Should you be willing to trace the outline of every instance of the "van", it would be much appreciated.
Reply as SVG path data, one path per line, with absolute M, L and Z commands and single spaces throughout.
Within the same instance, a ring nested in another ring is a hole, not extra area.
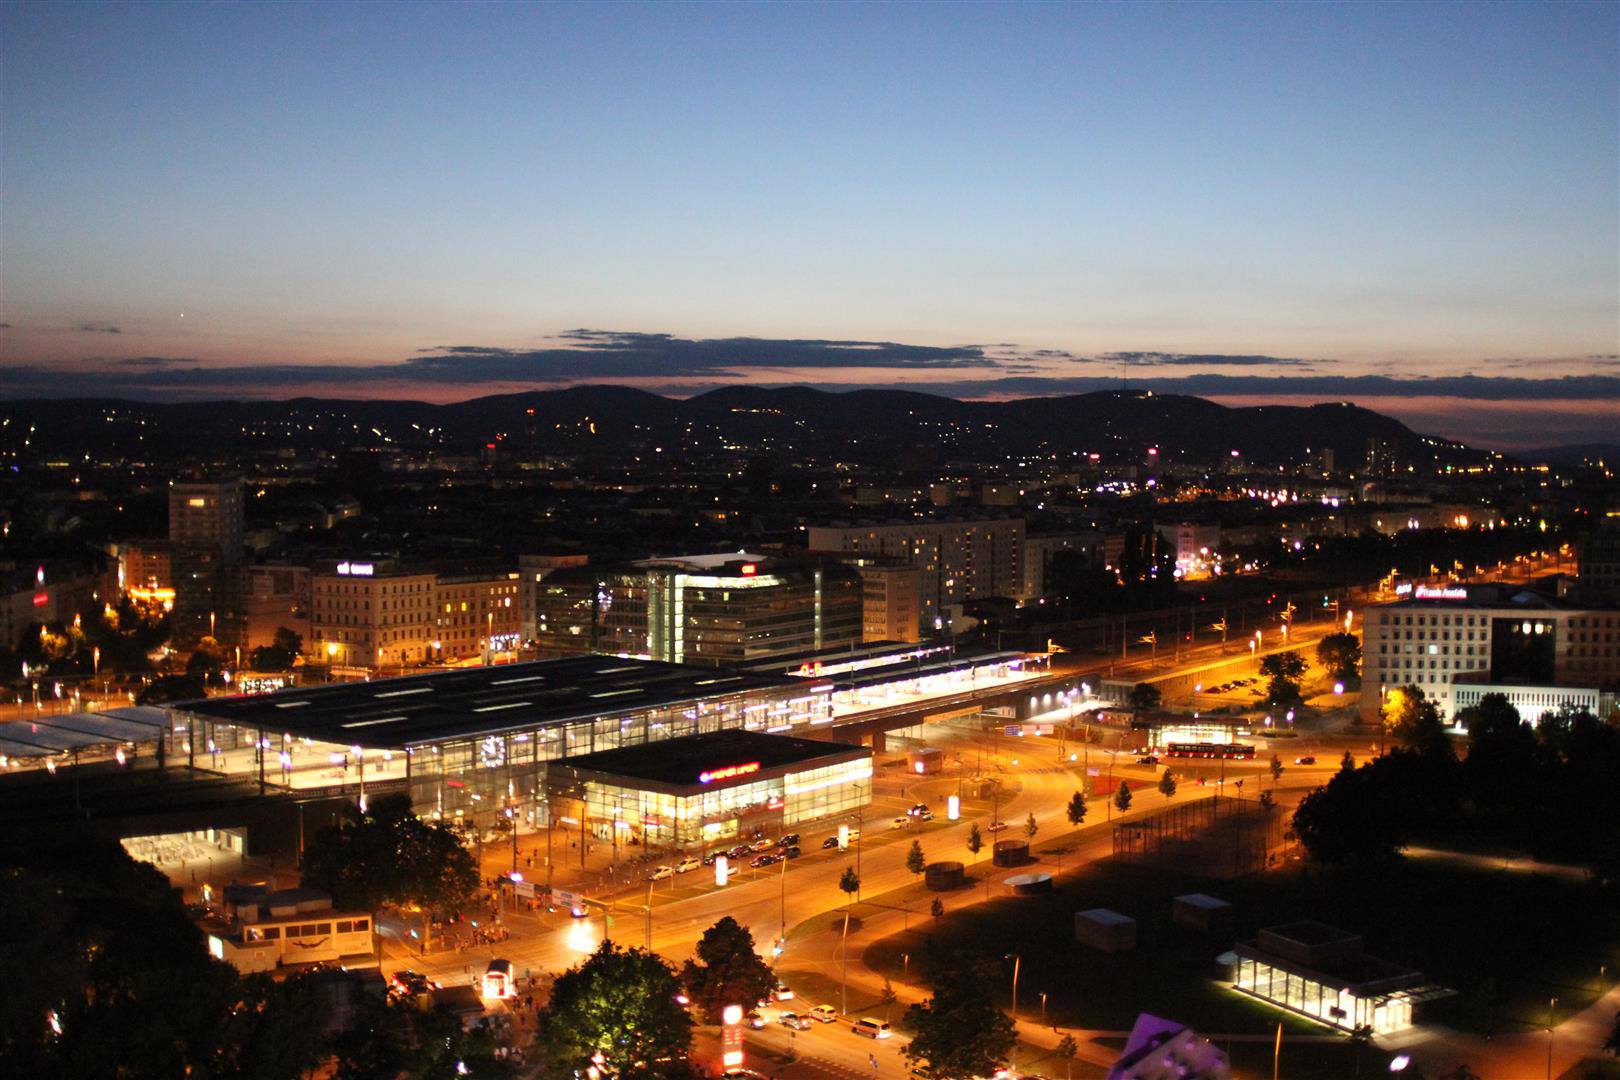
M 888 1038 L 891 1034 L 890 1027 L 887 1022 L 871 1018 L 863 1018 L 856 1021 L 852 1026 L 852 1030 L 855 1034 L 876 1039 Z

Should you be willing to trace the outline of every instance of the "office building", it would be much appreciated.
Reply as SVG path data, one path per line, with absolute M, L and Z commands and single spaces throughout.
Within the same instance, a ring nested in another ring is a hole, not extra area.
M 788 828 L 818 819 L 850 814 L 870 804 L 873 768 L 871 748 L 744 730 L 722 730 L 557 760 L 547 771 L 546 792 L 552 820 L 570 818 L 599 839 L 664 848 L 699 848 L 761 833 L 775 838 Z
M 551 571 L 567 567 L 582 567 L 588 565 L 589 557 L 584 554 L 525 554 L 518 557 L 520 621 L 519 631 L 523 642 L 533 641 L 537 633 L 537 621 L 539 585 Z
M 742 553 L 645 560 L 619 568 L 570 567 L 554 570 L 538 583 L 535 642 L 542 649 L 586 651 L 659 659 L 674 663 L 738 663 L 775 655 L 842 648 L 862 641 L 863 585 L 857 570 L 834 561 L 794 560 Z
M 919 575 L 918 609 L 920 626 L 925 633 L 943 628 L 946 606 L 980 598 L 1017 596 L 1023 587 L 1022 565 L 1025 522 L 1021 519 L 985 519 L 977 520 L 941 520 L 843 526 L 811 526 L 806 541 L 811 552 L 844 556 L 902 558 L 916 567 Z
M 1453 690 L 1458 684 L 1487 689 L 1494 685 L 1519 688 L 1517 692 L 1541 692 L 1554 687 L 1612 688 L 1620 679 L 1620 609 L 1586 608 L 1518 585 L 1487 584 L 1401 587 L 1406 594 L 1398 601 L 1369 608 L 1364 614 L 1363 679 L 1360 704 L 1364 718 L 1376 719 L 1386 692 L 1409 685 L 1419 686 L 1445 717 L 1454 720 L 1460 705 Z
M 243 605 L 245 625 L 243 647 L 245 653 L 254 648 L 273 644 L 277 631 L 284 628 L 298 635 L 306 647 L 312 647 L 312 576 L 310 567 L 288 563 L 252 564 L 244 569 Z

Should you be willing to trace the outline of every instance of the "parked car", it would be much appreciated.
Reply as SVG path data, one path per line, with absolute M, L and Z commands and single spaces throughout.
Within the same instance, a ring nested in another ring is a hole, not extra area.
M 927 803 L 923 802 L 919 802 L 907 810 L 908 816 L 920 816 L 929 812 L 929 807 Z
M 777 982 L 771 993 L 773 1000 L 780 1001 L 792 1000 L 795 996 L 793 991 L 785 983 Z
M 1295 759 L 1295 765 L 1315 765 L 1317 762 L 1315 756 L 1309 755 L 1305 755 Z
M 391 997 L 415 998 L 439 988 L 439 984 L 421 973 L 410 970 L 404 970 L 395 973 L 389 982 L 388 993 Z
M 766 1025 L 766 1021 L 761 1013 L 756 1010 L 749 1012 L 746 1018 L 746 1022 L 751 1029 L 758 1030 L 763 1029 Z
M 683 874 L 689 872 L 698 868 L 702 863 L 696 858 L 688 856 L 679 861 L 674 868 L 676 874 Z
M 785 1012 L 779 1015 L 778 1022 L 783 1026 L 793 1030 L 807 1030 L 813 1025 L 808 1017 L 789 1012 Z
M 749 846 L 748 850 L 754 852 L 762 852 L 776 846 L 775 842 L 771 839 L 762 837 L 752 842 Z
M 800 834 L 794 833 L 784 835 L 776 841 L 778 847 L 788 847 L 800 844 Z
M 766 853 L 758 856 L 751 860 L 750 865 L 755 868 L 767 867 L 783 860 L 783 856 L 775 853 Z
M 740 844 L 733 847 L 726 852 L 729 858 L 734 860 L 739 859 L 749 854 L 751 850 L 747 844 Z
M 821 846 L 823 850 L 831 849 L 838 847 L 838 837 L 834 835 L 826 838 Z
M 661 865 L 646 875 L 646 880 L 653 881 L 665 880 L 674 876 L 675 872 L 673 867 L 666 865 Z
M 910 817 L 896 817 L 891 822 L 889 826 L 890 830 L 907 828 L 911 822 Z
M 1137 760 L 1137 764 L 1144 765 L 1155 766 L 1160 763 L 1160 759 L 1155 755 L 1142 755 Z
M 798 858 L 802 855 L 801 848 L 795 845 L 787 847 L 781 851 L 781 858 L 789 860 Z
M 890 1026 L 887 1022 L 873 1018 L 861 1018 L 852 1025 L 852 1032 L 875 1040 L 887 1038 L 891 1036 Z
M 705 867 L 713 865 L 717 858 L 728 854 L 725 850 L 709 852 L 702 856 L 702 863 Z
M 995 833 L 1003 830 L 1008 827 L 1007 823 L 1002 821 L 990 821 L 986 827 L 987 832 Z
M 807 1015 L 812 1019 L 824 1023 L 833 1023 L 837 1017 L 836 1011 L 828 1004 L 820 1004 L 811 1009 Z
M 934 820 L 934 814 L 929 810 L 925 808 L 914 815 L 917 822 L 926 822 Z

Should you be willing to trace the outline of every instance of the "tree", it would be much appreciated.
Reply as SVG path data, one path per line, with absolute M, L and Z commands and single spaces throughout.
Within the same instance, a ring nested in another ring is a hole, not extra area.
M 693 1020 L 677 999 L 681 987 L 673 969 L 655 953 L 635 948 L 623 949 L 605 940 L 581 965 L 556 978 L 549 1003 L 538 1015 L 538 1041 L 552 1068 L 545 1075 L 584 1075 L 600 1054 L 600 1070 L 607 1076 L 661 1078 L 687 1076 Z
M 941 899 L 936 897 L 931 900 L 929 911 L 932 917 L 937 921 L 942 918 L 945 912 L 945 908 Z
M 1071 1034 L 1065 1034 L 1060 1040 L 1055 1048 L 1055 1054 L 1065 1063 L 1065 1074 L 1066 1080 L 1072 1080 L 1072 1061 L 1077 1056 L 1079 1047 L 1076 1041 Z
M 966 841 L 966 845 L 971 854 L 975 856 L 981 851 L 983 844 L 983 838 L 978 823 L 974 822 L 970 827 L 970 830 Z
M 253 668 L 258 671 L 283 671 L 291 669 L 301 652 L 302 646 L 301 636 L 285 627 L 279 627 L 275 633 L 272 644 L 256 647 L 250 657 Z
M 216 639 L 210 636 L 205 636 L 198 643 L 196 648 L 186 662 L 186 674 L 209 679 L 223 668 L 223 651 Z
M 1259 803 L 1263 809 L 1269 811 L 1276 805 L 1276 801 L 1274 793 L 1268 789 L 1260 793 L 1259 798 Z
M 1077 826 L 1081 825 L 1085 819 L 1088 808 L 1083 794 L 1077 791 L 1073 794 L 1066 807 L 1066 815 L 1071 824 Z
M 1613 1023 L 1603 1047 L 1606 1052 L 1612 1055 L 1620 1056 L 1620 1011 L 1616 1012 Z
M 1308 666 L 1303 657 L 1294 649 L 1264 656 L 1260 665 L 1260 673 L 1268 678 L 1268 700 L 1275 704 L 1291 703 L 1300 699 L 1299 688 Z
M 1354 634 L 1347 632 L 1338 632 L 1324 636 L 1317 645 L 1316 658 L 1319 665 L 1324 668 L 1335 681 L 1351 684 L 1358 680 L 1362 655 L 1362 644 Z
M 1133 711 L 1138 712 L 1151 711 L 1158 708 L 1162 700 L 1162 695 L 1158 687 L 1146 682 L 1135 684 L 1129 695 L 1128 702 Z
M 34 849 L 11 847 L 0 857 L 0 910 L 7 912 L 8 930 L 0 933 L 0 977 L 7 989 L 0 997 L 0 1076 L 106 1076 L 111 1072 L 135 1080 L 175 1077 L 300 1076 L 321 1062 L 325 1008 L 310 979 L 297 976 L 278 982 L 265 975 L 244 976 L 209 955 L 204 937 L 161 872 L 133 860 L 116 844 L 55 839 Z
M 1167 768 L 1162 774 L 1158 783 L 1158 789 L 1167 800 L 1175 795 L 1177 788 L 1177 782 L 1172 772 Z
M 379 1077 L 498 1077 L 512 1075 L 513 1064 L 500 1053 L 502 1046 L 491 1021 L 485 1020 L 466 1028 L 459 1014 L 447 1004 L 425 1009 L 409 999 L 390 1001 L 362 994 L 354 1004 L 357 1015 L 349 1028 L 330 1041 L 335 1063 L 334 1080 L 372 1080 Z
M 685 962 L 681 977 L 687 993 L 708 1023 L 719 1024 L 725 1006 L 735 1004 L 750 1008 L 757 1002 L 766 999 L 775 984 L 774 974 L 757 952 L 755 942 L 749 930 L 727 914 L 705 931 L 696 946 L 694 958 Z
M 1269 768 L 1275 787 L 1285 769 L 1285 768 L 1280 758 L 1277 754 L 1273 753 L 1270 759 Z
M 1032 841 L 1040 829 L 1033 811 L 1028 816 L 1024 826 L 1024 832 L 1027 838 Z
M 1344 753 L 1341 759 L 1340 772 L 1351 772 L 1355 770 L 1356 766 L 1355 760 L 1351 752 L 1347 749 Z
M 889 980 L 886 976 L 880 992 L 880 1002 L 884 1007 L 885 1022 L 890 1021 L 892 1006 L 898 1001 L 898 996 Z
M 905 865 L 908 871 L 916 875 L 922 874 L 926 868 L 926 859 L 919 840 L 913 840 L 906 856 Z
M 861 881 L 853 867 L 846 866 L 838 882 L 838 887 L 852 899 L 859 892 Z
M 322 829 L 304 851 L 303 881 L 330 893 L 340 907 L 372 911 L 386 903 L 421 906 L 425 925 L 433 912 L 452 912 L 469 902 L 479 886 L 478 865 L 449 826 L 420 819 L 412 811 L 409 795 L 401 793 L 375 798 L 365 812 L 349 804 L 339 825 Z
M 1114 802 L 1115 807 L 1122 813 L 1128 810 L 1131 804 L 1132 796 L 1128 783 L 1121 779 L 1116 791 Z
M 958 1080 L 995 1074 L 1005 1063 L 1017 1038 L 1013 1022 L 993 1003 L 989 990 L 995 975 L 967 957 L 941 958 L 934 973 L 932 997 L 907 1009 L 906 1024 L 917 1033 L 903 1052 L 917 1074 L 925 1080 Z
M 1416 684 L 1391 690 L 1382 711 L 1385 728 L 1403 745 L 1427 754 L 1443 756 L 1451 753 L 1450 742 L 1436 707 Z
M 1391 796 L 1377 762 L 1357 770 L 1341 770 L 1325 785 L 1306 795 L 1293 814 L 1293 830 L 1313 860 L 1330 864 L 1363 865 L 1384 862 L 1394 858 L 1405 841 L 1409 821 Z

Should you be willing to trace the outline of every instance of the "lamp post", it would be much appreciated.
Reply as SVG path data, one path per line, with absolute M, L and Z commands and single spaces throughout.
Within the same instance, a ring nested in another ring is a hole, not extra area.
M 1552 1074 L 1554 1044 L 1555 1038 L 1555 1012 L 1558 1001 L 1558 997 L 1552 997 L 1549 1003 L 1548 1037 L 1548 1050 L 1546 1076 L 1547 1080 L 1551 1080 Z

